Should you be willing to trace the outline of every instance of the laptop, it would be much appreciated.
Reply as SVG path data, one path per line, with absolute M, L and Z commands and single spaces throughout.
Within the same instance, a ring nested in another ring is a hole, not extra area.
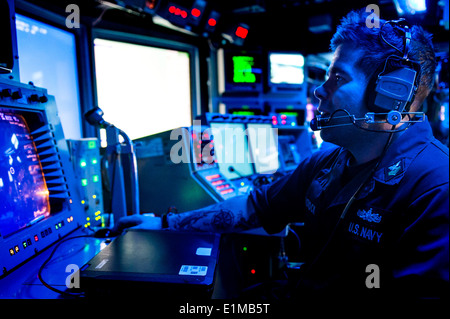
M 220 234 L 191 232 L 137 230 L 130 230 L 115 239 L 80 269 L 80 287 L 88 296 L 101 297 L 151 297 L 162 298 L 167 297 L 185 299 L 210 298 L 212 294 L 216 266 L 218 258 L 220 238 Z

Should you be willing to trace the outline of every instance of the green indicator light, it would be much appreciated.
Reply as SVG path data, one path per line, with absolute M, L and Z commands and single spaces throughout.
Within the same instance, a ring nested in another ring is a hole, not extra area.
M 281 115 L 292 116 L 298 116 L 298 112 L 297 112 L 291 111 L 293 112 L 284 112 L 280 113 Z
M 255 112 L 251 111 L 234 111 L 233 114 L 236 115 L 255 115 Z
M 93 149 L 96 148 L 96 141 L 89 141 L 88 143 L 88 147 L 89 149 Z
M 83 159 L 84 160 L 80 160 L 80 167 L 86 167 L 87 164 L 85 160 Z
M 95 182 L 98 182 L 99 180 L 99 176 L 97 175 L 93 175 L 92 179 L 94 183 Z
M 243 249 L 243 251 L 247 251 L 247 247 L 244 246 Z
M 93 158 L 91 162 L 91 163 L 95 165 L 95 164 L 99 163 L 98 162 L 96 158 Z
M 86 179 L 81 179 L 81 185 L 83 186 L 87 186 L 88 182 L 88 180 Z

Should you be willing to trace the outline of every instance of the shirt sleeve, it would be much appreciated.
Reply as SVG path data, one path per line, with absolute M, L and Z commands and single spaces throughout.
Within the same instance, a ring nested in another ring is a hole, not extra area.
M 330 155 L 338 151 L 338 148 L 333 147 L 324 151 L 319 151 L 304 159 L 292 173 L 281 178 L 275 182 L 252 191 L 250 197 L 258 217 L 262 224 L 264 229 L 270 234 L 278 233 L 290 222 L 303 222 L 305 202 L 305 194 L 313 178 L 322 166 L 321 163 L 326 162 Z

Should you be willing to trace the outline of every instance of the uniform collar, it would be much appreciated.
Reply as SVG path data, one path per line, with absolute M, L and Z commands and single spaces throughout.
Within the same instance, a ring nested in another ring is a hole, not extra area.
M 414 159 L 425 147 L 433 137 L 432 131 L 428 121 L 412 124 L 402 135 L 397 138 L 388 149 L 374 175 L 373 178 L 368 180 L 357 194 L 356 199 L 362 199 L 372 192 L 375 187 L 375 181 L 390 185 L 398 184 L 402 179 L 406 171 Z M 352 155 L 347 149 L 340 148 L 332 166 L 324 169 L 318 174 L 317 181 L 322 187 L 324 191 L 332 175 L 337 175 L 342 174 L 348 161 Z M 362 181 L 363 175 L 352 180 L 341 189 L 328 207 L 339 205 L 346 203 Z
M 410 165 L 414 159 L 425 147 L 433 137 L 431 128 L 427 119 L 425 121 L 412 124 L 398 139 L 394 141 L 387 151 L 374 175 L 374 179 L 384 184 L 393 185 L 399 183 Z

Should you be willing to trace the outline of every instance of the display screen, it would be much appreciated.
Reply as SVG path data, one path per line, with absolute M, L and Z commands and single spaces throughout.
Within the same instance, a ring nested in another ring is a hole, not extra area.
M 80 107 L 76 41 L 73 33 L 67 31 L 16 13 L 16 20 L 17 38 L 20 69 L 19 67 L 21 83 L 27 83 L 31 81 L 36 86 L 47 89 L 49 94 L 55 96 L 55 98 L 65 137 L 71 139 L 78 139 L 82 137 L 81 114 Z
M 211 132 L 213 136 L 215 157 L 222 175 L 229 179 L 234 179 L 251 175 L 253 174 L 253 169 L 248 149 L 248 142 L 247 133 L 245 129 L 245 125 L 240 123 L 211 123 Z
M 22 115 L 13 113 L 3 112 L 0 108 L 0 224 L 0 235 L 6 237 L 21 229 L 31 225 L 38 221 L 47 217 L 50 215 L 49 193 L 44 178 L 41 165 L 38 158 L 35 146 L 26 122 Z
M 278 156 L 278 138 L 277 129 L 273 128 L 270 124 L 248 124 L 248 128 L 247 128 L 251 152 L 255 168 L 256 173 L 261 174 L 274 174 L 280 167 Z
M 180 127 L 186 127 L 192 125 L 191 79 L 190 52 L 112 40 L 97 38 L 94 39 L 95 69 L 98 105 L 104 111 L 104 119 L 122 130 L 132 139 L 136 139 Z
M 290 53 L 269 53 L 270 75 L 270 84 L 302 85 L 304 81 L 304 58 L 302 54 Z
M 237 50 L 224 50 L 224 59 L 225 91 L 247 91 L 254 92 L 262 90 L 262 67 L 261 62 L 262 58 L 260 53 L 255 51 L 250 52 Z
M 257 72 L 255 72 L 255 58 L 252 56 L 232 56 L 233 70 L 233 83 L 257 83 Z

